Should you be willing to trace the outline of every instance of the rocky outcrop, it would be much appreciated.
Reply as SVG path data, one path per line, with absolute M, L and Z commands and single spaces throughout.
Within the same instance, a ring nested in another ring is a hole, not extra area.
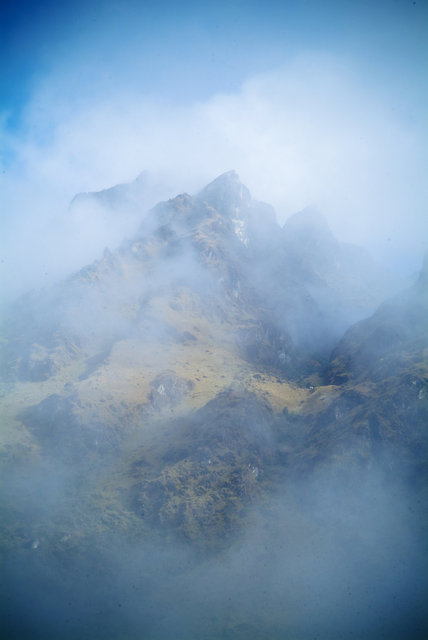
M 187 420 L 177 424 L 171 424 L 170 429 L 175 435 L 172 444 L 158 449 L 158 462 L 155 467 L 147 465 L 144 456 L 135 461 L 133 476 L 136 482 L 133 489 L 135 509 L 140 516 L 150 520 L 153 524 L 201 547 L 216 546 L 240 527 L 246 506 L 260 497 L 264 466 L 273 459 L 272 411 L 268 404 L 252 393 L 229 391 L 220 394 Z
M 158 375 L 151 384 L 152 389 L 149 396 L 150 408 L 160 410 L 166 407 L 172 407 L 179 403 L 194 386 L 193 382 L 177 376 L 172 372 L 167 371 Z

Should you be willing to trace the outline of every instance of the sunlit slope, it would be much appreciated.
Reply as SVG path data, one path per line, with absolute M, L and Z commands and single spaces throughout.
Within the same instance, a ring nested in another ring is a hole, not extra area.
M 245 232 L 250 208 L 246 199 L 240 211 L 238 193 L 231 212 L 229 195 L 221 213 L 203 199 L 184 195 L 157 207 L 144 219 L 140 233 L 114 253 L 106 251 L 103 257 L 51 290 L 34 293 L 19 301 L 9 316 L 3 352 L 4 382 L 2 442 L 6 469 L 16 460 L 43 475 L 44 460 L 52 460 L 80 474 L 85 489 L 73 488 L 52 523 L 39 512 L 30 526 L 25 506 L 16 501 L 16 514 L 7 521 L 4 541 L 12 545 L 33 537 L 62 550 L 112 527 L 144 531 L 146 520 L 141 517 L 141 496 L 158 480 L 156 473 L 170 475 L 159 462 L 167 449 L 176 447 L 182 427 L 176 420 L 187 419 L 224 392 L 247 393 L 277 412 L 286 406 L 297 411 L 308 392 L 287 378 L 281 366 L 294 358 L 295 347 L 284 332 L 269 325 L 267 308 L 248 278 L 246 266 L 249 261 Z M 226 531 L 226 510 L 230 523 L 235 522 L 245 505 L 258 491 L 239 495 L 241 485 L 221 488 L 232 474 L 257 488 L 259 480 L 247 469 L 252 460 L 245 448 L 234 461 L 218 459 L 229 451 L 230 444 L 214 445 L 211 484 L 205 496 L 217 494 L 216 521 L 211 538 L 217 541 Z M 194 459 L 177 462 L 177 488 L 188 484 L 186 505 L 194 501 L 202 476 Z M 180 528 L 181 534 L 194 540 L 212 521 L 203 511 L 201 498 L 198 509 L 189 511 Z M 165 500 L 164 529 L 177 530 L 174 508 L 181 500 L 173 495 Z M 237 186 L 235 175 L 224 178 L 226 191 Z M 153 500 L 145 510 L 151 512 L 150 523 L 156 525 Z M 247 404 L 245 393 L 240 402 L 241 414 Z
M 197 196 L 183 194 L 154 208 L 142 220 L 139 232 L 113 253 L 106 250 L 102 258 L 47 291 L 30 294 L 16 303 L 7 320 L 3 353 L 3 458 L 7 467 L 13 459 L 37 465 L 52 459 L 81 475 L 77 506 L 70 507 L 80 525 L 77 532 L 73 517 L 63 515 L 69 528 L 84 537 L 116 527 L 134 532 L 152 527 L 200 545 L 215 546 L 243 524 L 247 505 L 263 501 L 279 480 L 292 483 L 299 474 L 309 474 L 334 462 L 340 468 L 366 469 L 374 464 L 381 447 L 397 446 L 405 465 L 421 466 L 425 448 L 416 460 L 414 453 L 422 439 L 426 408 L 425 293 L 407 294 L 402 297 L 403 318 L 412 317 L 415 299 L 421 339 L 409 328 L 409 341 L 393 352 L 406 365 L 396 370 L 388 360 L 383 370 L 378 357 L 357 363 L 364 348 L 372 354 L 366 327 L 395 321 L 394 302 L 385 304 L 372 318 L 350 329 L 337 348 L 325 374 L 330 344 L 345 318 L 369 308 L 384 289 L 383 277 L 373 270 L 373 281 L 366 280 L 371 263 L 360 269 L 364 254 L 346 264 L 349 251 L 334 240 L 324 221 L 316 217 L 309 234 L 307 214 L 289 223 L 288 230 L 280 230 L 268 205 L 255 202 L 233 171 L 218 178 Z M 42 519 L 38 525 L 50 537 L 50 524 Z M 341 310 L 338 324 L 330 321 L 336 307 Z
M 90 430 L 96 423 L 115 432 L 129 429 L 148 411 L 182 412 L 201 406 L 222 390 L 234 385 L 265 390 L 280 408 L 300 395 L 278 369 L 254 378 L 258 370 L 249 359 L 247 351 L 250 347 L 260 362 L 280 365 L 286 358 L 291 362 L 294 347 L 285 333 L 277 330 L 272 337 L 264 323 L 267 313 L 259 296 L 252 290 L 246 273 L 247 247 L 236 231 L 236 220 L 216 210 L 201 199 L 184 195 L 158 207 L 145 219 L 140 234 L 114 254 L 106 250 L 102 259 L 84 269 L 54 289 L 30 295 L 18 302 L 9 320 L 4 359 L 6 371 L 15 383 L 11 392 L 20 410 L 48 398 L 49 411 L 56 402 Z M 241 216 L 237 205 L 232 215 Z M 245 206 L 240 229 L 244 226 Z

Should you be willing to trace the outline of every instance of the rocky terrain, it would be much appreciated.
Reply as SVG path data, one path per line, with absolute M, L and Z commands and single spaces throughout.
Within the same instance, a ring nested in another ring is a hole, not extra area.
M 428 373 L 428 264 L 426 259 L 417 283 L 404 292 L 396 292 L 391 278 L 362 249 L 336 241 L 321 213 L 311 208 L 296 214 L 281 228 L 270 205 L 256 202 L 233 171 L 219 177 L 194 197 L 184 193 L 145 212 L 142 204 L 138 233 L 52 289 L 30 293 L 17 301 L 5 316 L 2 349 L 2 512 L 1 535 L 9 600 L 4 623 L 10 638 L 56 638 L 54 620 L 62 626 L 62 638 L 310 638 L 314 631 L 299 612 L 307 601 L 320 638 L 424 637 L 422 561 L 427 479 Z M 259 605 L 254 605 L 259 588 L 234 586 L 228 602 L 211 591 L 200 572 L 206 571 L 212 582 L 233 583 L 240 571 L 250 585 L 244 553 L 254 558 L 253 574 L 260 585 Z M 141 180 L 133 188 L 123 185 L 96 197 L 98 205 L 139 211 Z M 338 622 L 326 613 L 333 600 L 324 601 L 324 587 L 310 576 L 324 575 L 345 613 Z M 117 592 L 104 586 L 115 574 L 127 601 L 123 615 L 110 609 Z M 342 554 L 343 579 L 356 597 L 345 601 L 337 574 L 330 569 Z M 178 614 L 183 588 L 199 612 Z M 406 533 L 388 538 L 389 532 L 406 513 Z M 273 561 L 283 568 L 278 588 L 273 587 Z M 365 568 L 363 576 L 349 562 L 349 551 Z M 393 600 L 406 592 L 406 604 L 394 609 Z M 378 574 L 383 572 L 395 586 L 387 589 Z M 199 603 L 197 584 L 212 607 Z M 21 604 L 28 615 L 24 625 L 18 612 Z M 66 625 L 65 600 L 72 602 Z M 412 635 L 403 635 L 412 618 Z M 351 538 L 364 529 L 367 538 Z M 279 541 L 289 539 L 289 552 Z M 35 590 L 37 607 L 29 604 Z M 382 525 L 373 527 L 378 512 Z M 57 614 L 48 615 L 52 601 Z

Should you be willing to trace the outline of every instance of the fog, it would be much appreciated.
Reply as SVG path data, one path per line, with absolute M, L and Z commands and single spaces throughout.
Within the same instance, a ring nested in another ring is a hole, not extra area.
M 104 189 L 133 180 L 145 169 L 150 175 L 140 207 L 139 215 L 159 201 L 183 192 L 195 193 L 216 176 L 231 168 L 236 170 L 255 198 L 272 204 L 281 223 L 297 211 L 314 204 L 326 215 L 338 239 L 366 246 L 396 273 L 414 273 L 420 263 L 428 236 L 426 209 L 426 135 L 421 115 L 404 107 L 399 85 L 390 96 L 366 78 L 352 63 L 340 62 L 330 55 L 305 53 L 276 69 L 247 79 L 238 90 L 178 106 L 124 90 L 118 93 L 105 85 L 103 97 L 93 96 L 86 86 L 63 91 L 58 87 L 60 71 L 37 84 L 25 111 L 25 127 L 17 134 L 5 133 L 12 159 L 5 162 L 1 178 L 3 221 L 3 270 L 10 296 L 84 265 L 108 246 L 112 249 L 137 226 L 137 216 L 101 216 L 98 210 L 79 215 L 68 206 L 77 193 Z
M 2 481 L 9 508 L 25 512 L 30 525 L 43 510 L 45 522 L 22 549 L 3 560 L 2 632 L 9 638 L 149 638 L 314 638 L 425 638 L 426 564 L 419 511 L 411 496 L 380 471 L 364 473 L 339 484 L 333 468 L 314 479 L 280 487 L 277 495 L 247 514 L 247 528 L 222 552 L 205 555 L 177 543 L 144 539 L 132 542 L 128 535 L 98 535 L 90 544 L 71 540 L 69 550 L 52 552 L 56 541 L 46 522 L 58 521 L 58 511 L 73 508 L 71 496 L 76 479 L 72 480 L 63 471 L 45 464 L 17 482 L 10 474 Z
M 426 85 L 422 84 L 426 7 L 416 3 L 314 2 L 224 4 L 128 2 L 77 2 L 70 8 L 51 3 L 7 5 L 0 19 L 0 62 L 5 61 L 5 86 L 0 86 L 0 156 L 2 320 L 0 387 L 2 405 L 0 525 L 2 565 L 0 634 L 9 640 L 154 640 L 179 639 L 394 640 L 427 638 L 427 560 L 426 535 L 428 380 L 427 370 L 428 260 L 420 270 L 428 239 Z
M 225 638 L 424 638 L 426 634 L 425 461 L 426 380 L 414 370 L 410 380 L 398 383 L 403 336 L 396 344 L 398 361 L 388 367 L 387 391 L 370 406 L 360 388 L 330 391 L 317 354 L 340 336 L 319 305 L 328 294 L 336 309 L 345 308 L 345 297 L 321 283 L 315 300 L 305 286 L 311 263 L 297 235 L 297 249 L 289 230 L 286 269 L 275 251 L 282 238 L 274 220 L 264 236 L 240 237 L 246 216 L 267 208 L 252 201 L 234 174 L 220 179 L 220 192 L 205 190 L 198 198 L 180 197 L 149 212 L 134 237 L 57 286 L 21 298 L 6 326 L 5 429 L 17 429 L 17 441 L 5 446 L 2 465 L 3 635 L 11 639 L 62 638 L 114 639 Z M 240 358 L 251 364 L 253 381 L 272 375 L 286 394 L 288 381 L 303 386 L 309 406 L 312 393 L 336 394 L 324 410 L 322 395 L 312 411 L 274 413 L 261 389 L 259 398 L 246 391 L 249 376 Z M 230 367 L 224 351 L 241 365 L 232 382 L 216 395 L 215 387 Z M 423 316 L 408 334 L 411 343 L 427 337 Z M 201 379 L 209 377 L 214 385 L 197 411 L 192 403 L 204 393 Z M 296 249 L 302 250 L 308 274 L 292 261 Z M 333 256 L 338 247 L 325 231 Z M 402 310 L 405 324 L 412 315 L 412 308 Z M 227 212 L 243 223 L 234 227 Z M 151 391 L 137 386 L 144 378 Z M 342 270 L 347 273 L 344 247 Z M 355 407 L 364 413 L 355 419 Z

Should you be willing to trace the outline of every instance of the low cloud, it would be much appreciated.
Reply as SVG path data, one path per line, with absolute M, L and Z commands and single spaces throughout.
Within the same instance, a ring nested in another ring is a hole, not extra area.
M 1 178 L 5 227 L 3 253 L 6 276 L 14 274 L 15 283 L 9 294 L 59 277 L 98 256 L 107 243 L 111 248 L 120 243 L 123 234 L 132 233 L 132 223 L 109 219 L 73 219 L 67 208 L 75 193 L 102 189 L 134 179 L 143 169 L 149 171 L 158 185 L 156 196 L 170 197 L 178 192 L 195 192 L 223 171 L 234 168 L 256 197 L 274 204 L 280 221 L 310 203 L 322 208 L 339 239 L 366 245 L 391 265 L 409 269 L 418 268 L 428 232 L 425 208 L 427 189 L 423 176 L 426 144 L 422 120 L 400 95 L 400 87 L 377 87 L 348 63 L 340 63 L 332 57 L 311 53 L 294 58 L 287 66 L 248 79 L 238 92 L 213 96 L 206 101 L 184 105 L 167 104 L 126 87 L 117 91 L 109 83 L 92 94 L 89 86 L 67 85 L 60 70 L 39 82 L 29 103 L 19 132 L 5 136 L 8 150 Z M 149 193 L 145 205 L 155 204 Z
M 9 596 L 4 618 L 9 637 L 74 638 L 84 630 L 88 637 L 118 638 L 125 634 L 128 638 L 146 637 L 155 640 L 172 637 L 229 638 L 318 638 L 322 640 L 349 638 L 425 638 L 425 617 L 426 571 L 421 558 L 420 521 L 415 522 L 413 503 L 401 488 L 379 473 L 363 473 L 343 484 L 328 473 L 296 484 L 281 486 L 277 495 L 249 513 L 246 531 L 224 552 L 201 557 L 177 543 L 164 544 L 148 539 L 131 542 L 127 536 L 97 536 L 92 546 L 83 543 L 81 548 L 73 536 L 65 534 L 63 539 L 70 544 L 68 563 L 65 552 L 50 553 L 45 538 L 29 538 L 28 544 L 6 560 L 3 574 Z M 33 503 L 33 510 L 40 510 L 55 517 L 58 507 L 51 483 Z M 25 494 L 21 483 L 12 494 L 15 509 L 19 511 Z M 58 494 L 58 480 L 54 479 L 53 485 Z M 9 475 L 7 488 L 15 482 Z

